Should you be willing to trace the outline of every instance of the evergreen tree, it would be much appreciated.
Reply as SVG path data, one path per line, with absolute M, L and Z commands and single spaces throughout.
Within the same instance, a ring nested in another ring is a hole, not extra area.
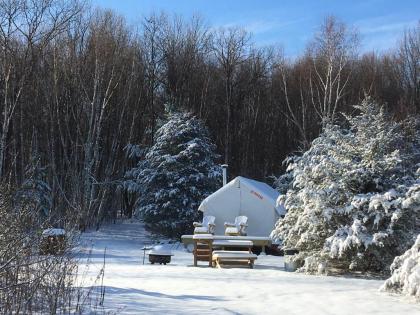
M 31 159 L 31 161 L 26 168 L 25 173 L 25 179 L 20 188 L 16 193 L 16 203 L 22 207 L 26 207 L 30 208 L 32 213 L 40 223 L 49 217 L 52 205 L 51 189 L 46 179 L 46 167 L 42 166 L 40 156 L 36 153 L 34 153 Z
M 155 143 L 147 152 L 144 159 L 138 163 L 137 167 L 129 171 L 126 177 L 131 191 L 135 190 L 139 194 L 136 206 L 136 215 L 143 219 L 149 229 L 156 233 L 170 237 L 178 237 L 184 233 L 192 231 L 192 222 L 199 219 L 198 207 L 202 200 L 219 187 L 221 174 L 220 168 L 215 161 L 220 157 L 215 153 L 216 148 L 210 139 L 208 131 L 200 120 L 187 113 L 171 113 L 168 122 L 158 129 L 155 136 Z
M 392 274 L 390 278 L 386 280 L 384 284 L 381 288 L 382 291 L 387 291 L 399 293 L 409 296 L 413 296 L 420 302 L 420 235 L 419 235 L 414 245 L 401 256 L 396 257 L 391 267 Z M 420 192 L 418 195 L 418 200 L 420 200 Z
M 345 128 L 334 125 L 327 126 L 319 137 L 314 140 L 309 150 L 299 157 L 294 157 L 287 168 L 292 177 L 290 188 L 282 198 L 288 212 L 284 219 L 278 222 L 272 236 L 283 241 L 285 246 L 299 249 L 300 253 L 294 258 L 297 263 L 305 264 L 303 270 L 313 272 L 325 266 L 335 267 L 347 271 L 385 271 L 394 257 L 405 251 L 412 244 L 417 231 L 416 220 L 419 216 L 418 209 L 413 206 L 407 206 L 410 190 L 418 181 L 415 164 L 419 162 L 419 145 L 420 141 L 418 123 L 414 121 L 394 122 L 383 109 L 367 98 L 361 105 L 356 107 L 361 113 L 354 117 L 346 117 L 349 127 Z

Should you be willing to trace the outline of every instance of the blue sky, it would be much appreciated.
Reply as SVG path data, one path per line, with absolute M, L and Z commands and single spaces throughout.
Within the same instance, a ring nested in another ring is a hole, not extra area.
M 138 22 L 142 16 L 155 12 L 165 11 L 170 14 L 174 13 L 188 18 L 195 14 L 201 15 L 209 26 L 216 27 L 240 26 L 252 33 L 255 43 L 260 46 L 271 45 L 282 45 L 287 56 L 295 56 L 302 52 L 307 42 L 317 30 L 325 16 L 333 14 L 346 23 L 357 28 L 361 34 L 362 44 L 361 51 L 368 51 L 372 50 L 379 51 L 386 50 L 394 46 L 397 40 L 405 28 L 415 26 L 420 19 L 420 0 L 340 0 L 312 0 L 297 0 L 293 1 L 285 0 L 178 0 L 93 0 L 93 5 L 114 10 L 125 17 L 129 23 L 134 24 Z

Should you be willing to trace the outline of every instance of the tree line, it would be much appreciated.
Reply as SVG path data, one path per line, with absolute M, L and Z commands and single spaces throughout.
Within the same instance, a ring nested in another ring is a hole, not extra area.
M 118 210 L 124 208 L 128 197 L 120 184 L 125 172 L 138 163 L 127 155 L 127 148 L 134 144 L 146 149 L 153 145 L 155 132 L 162 123 L 166 104 L 191 113 L 205 122 L 221 156 L 220 163 L 229 163 L 231 176 L 242 175 L 258 179 L 280 174 L 284 167 L 281 162 L 290 154 L 308 148 L 312 140 L 318 136 L 322 127 L 332 121 L 342 120 L 341 112 L 348 113 L 367 95 L 386 105 L 396 118 L 401 118 L 420 112 L 420 25 L 406 30 L 392 51 L 360 53 L 360 37 L 356 30 L 334 17 L 326 17 L 302 54 L 294 58 L 287 58 L 281 49 L 273 47 L 260 47 L 253 42 L 252 35 L 240 28 L 214 29 L 198 16 L 188 20 L 163 13 L 147 15 L 136 25 L 130 25 L 120 16 L 109 10 L 91 9 L 79 1 L 47 0 L 5 0 L 0 3 L 0 108 L 2 115 L 0 134 L 0 176 L 5 185 L 17 188 L 28 182 L 28 177 L 38 177 L 29 182 L 44 182 L 49 188 L 43 190 L 49 197 L 36 200 L 48 200 L 49 217 L 56 222 L 69 217 L 83 229 L 115 217 Z

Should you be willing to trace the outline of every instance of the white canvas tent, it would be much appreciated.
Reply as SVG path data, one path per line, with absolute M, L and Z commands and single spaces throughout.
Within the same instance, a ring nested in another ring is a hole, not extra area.
M 224 222 L 233 222 L 236 216 L 243 215 L 248 216 L 248 223 L 247 234 L 251 236 L 269 236 L 280 216 L 285 215 L 286 211 L 284 207 L 276 203 L 279 193 L 265 183 L 242 177 L 236 177 L 236 178 L 206 198 L 199 207 L 199 211 L 202 211 L 206 215 L 211 215 L 216 217 L 216 222 L 215 235 L 224 235 Z

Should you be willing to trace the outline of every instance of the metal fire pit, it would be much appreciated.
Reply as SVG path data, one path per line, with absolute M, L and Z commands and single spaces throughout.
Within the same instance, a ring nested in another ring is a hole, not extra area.
M 170 250 L 165 249 L 159 246 L 155 246 L 149 253 L 149 261 L 152 265 L 153 264 L 157 263 L 166 265 L 166 264 L 171 262 L 171 256 L 173 256 L 173 255 Z
M 157 263 L 167 265 L 165 264 L 170 263 L 171 259 L 171 255 L 159 255 L 149 254 L 149 262 L 152 264 Z

